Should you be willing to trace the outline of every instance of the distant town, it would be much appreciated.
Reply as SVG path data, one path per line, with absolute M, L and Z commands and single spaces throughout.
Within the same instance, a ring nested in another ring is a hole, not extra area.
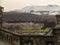
M 46 6 L 28 6 L 23 8 L 22 10 L 18 11 L 3 12 L 2 8 L 3 10 L 4 8 L 5 7 L 0 7 L 0 40 L 6 42 L 7 44 L 8 45 L 60 45 L 60 6 L 56 5 L 50 5 Z

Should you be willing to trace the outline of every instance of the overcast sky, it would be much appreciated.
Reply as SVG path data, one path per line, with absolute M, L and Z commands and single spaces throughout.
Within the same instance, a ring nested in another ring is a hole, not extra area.
M 35 6 L 48 5 L 60 5 L 60 0 L 2 0 L 1 6 L 2 5 L 4 7 L 4 11 L 9 11 L 21 9 L 26 6 Z

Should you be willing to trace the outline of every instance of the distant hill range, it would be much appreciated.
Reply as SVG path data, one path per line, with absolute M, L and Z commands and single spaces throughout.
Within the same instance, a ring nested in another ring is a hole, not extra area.
M 27 13 L 22 13 L 14 11 L 10 11 L 12 12 L 4 12 L 3 17 L 3 22 L 42 22 L 46 21 L 51 22 L 55 22 L 56 20 L 56 19 L 55 15 L 39 15 Z
M 29 6 L 25 7 L 20 11 L 27 13 L 39 14 L 43 12 L 44 14 L 48 13 L 50 15 L 54 14 L 52 15 L 59 14 L 60 14 L 60 6 L 56 5 L 49 5 L 47 6 Z

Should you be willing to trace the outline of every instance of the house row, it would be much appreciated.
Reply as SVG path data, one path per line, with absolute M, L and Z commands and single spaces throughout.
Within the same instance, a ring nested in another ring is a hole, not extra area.
M 3 27 L 4 27 L 8 28 L 13 26 L 14 27 L 18 25 L 21 29 L 34 29 L 39 30 L 44 27 L 44 28 L 49 27 L 54 27 L 56 23 L 56 16 L 54 15 L 39 15 L 27 13 L 23 13 L 15 12 L 5 12 L 3 16 Z

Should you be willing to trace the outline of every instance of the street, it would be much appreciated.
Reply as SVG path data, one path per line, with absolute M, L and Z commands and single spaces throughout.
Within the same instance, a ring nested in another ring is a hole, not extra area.
M 2 41 L 0 39 L 0 45 L 12 45 L 8 43 L 7 42 L 3 41 Z

